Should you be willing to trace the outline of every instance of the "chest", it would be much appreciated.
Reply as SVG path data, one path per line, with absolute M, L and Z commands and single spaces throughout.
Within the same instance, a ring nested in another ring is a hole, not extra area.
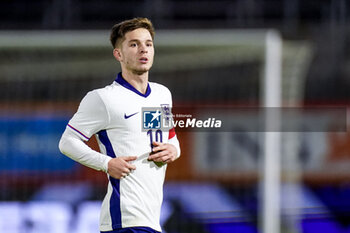
M 129 132 L 135 133 L 144 131 L 144 125 L 149 121 L 150 113 L 149 115 L 150 110 L 155 109 L 160 109 L 164 106 L 170 106 L 170 99 L 165 96 L 151 95 L 146 98 L 141 96 L 133 95 L 125 95 L 123 96 L 116 96 L 108 100 L 108 110 L 110 122 L 110 127 L 126 134 Z M 154 122 L 161 118 L 157 118 L 152 121 Z

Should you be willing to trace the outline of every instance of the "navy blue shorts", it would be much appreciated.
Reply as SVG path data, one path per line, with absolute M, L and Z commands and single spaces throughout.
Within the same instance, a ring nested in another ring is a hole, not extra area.
M 100 233 L 161 233 L 153 229 L 148 227 L 130 227 L 128 228 L 122 228 L 111 231 L 105 231 Z

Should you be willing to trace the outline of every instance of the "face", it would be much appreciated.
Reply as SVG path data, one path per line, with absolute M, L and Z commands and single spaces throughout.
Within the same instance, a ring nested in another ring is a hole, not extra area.
M 114 49 L 114 55 L 118 61 L 120 61 L 123 70 L 125 69 L 130 71 L 135 74 L 142 74 L 149 71 L 152 66 L 153 62 L 154 52 L 153 41 L 151 36 L 148 30 L 143 28 L 138 28 L 125 34 L 125 39 L 118 48 Z

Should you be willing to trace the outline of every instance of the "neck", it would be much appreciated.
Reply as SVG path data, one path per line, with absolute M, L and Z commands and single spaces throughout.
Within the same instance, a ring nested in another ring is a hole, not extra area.
M 140 73 L 135 73 L 127 70 L 123 70 L 122 73 L 123 78 L 129 83 L 137 90 L 141 93 L 145 94 L 147 90 L 148 82 L 148 72 Z

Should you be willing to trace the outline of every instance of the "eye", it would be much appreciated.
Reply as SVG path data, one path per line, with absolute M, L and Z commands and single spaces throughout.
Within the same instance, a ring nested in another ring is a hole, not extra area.
M 138 45 L 136 43 L 132 43 L 131 42 L 130 47 L 136 47 Z
M 154 45 L 151 43 L 147 43 L 147 45 L 146 43 L 147 47 L 152 47 Z

